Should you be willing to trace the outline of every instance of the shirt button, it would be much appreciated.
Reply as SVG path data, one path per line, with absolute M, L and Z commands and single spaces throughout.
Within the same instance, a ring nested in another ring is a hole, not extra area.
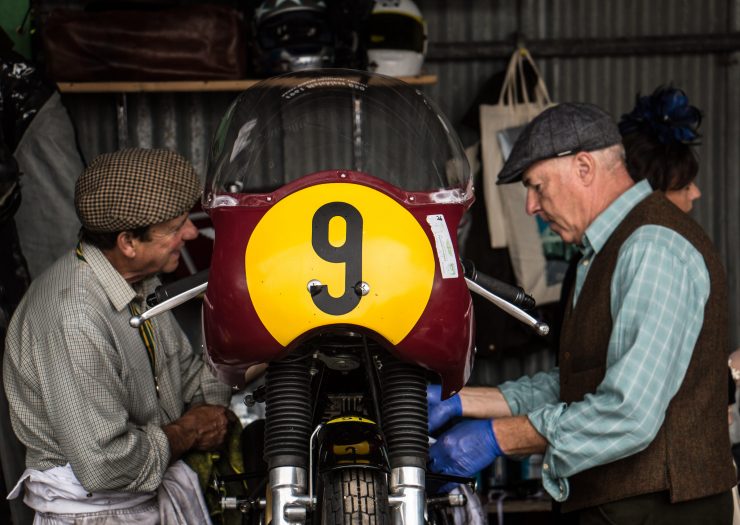
M 585 259 L 582 261 L 582 265 L 584 266 L 588 266 L 590 260 L 589 259 Z
M 548 471 L 549 469 L 549 465 L 546 463 L 544 463 L 542 468 L 544 469 L 542 470 Z

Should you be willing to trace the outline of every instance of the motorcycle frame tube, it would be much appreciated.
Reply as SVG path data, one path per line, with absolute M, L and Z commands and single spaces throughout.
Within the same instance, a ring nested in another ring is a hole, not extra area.
M 421 525 L 425 523 L 426 508 L 425 491 L 425 469 L 417 467 L 406 466 L 392 468 L 389 487 L 389 505 L 391 512 L 391 521 L 393 525 Z

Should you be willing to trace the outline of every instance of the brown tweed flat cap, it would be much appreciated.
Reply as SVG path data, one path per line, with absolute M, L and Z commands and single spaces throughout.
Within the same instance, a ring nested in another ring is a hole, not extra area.
M 77 181 L 75 187 L 75 208 L 82 225 L 91 232 L 114 232 L 133 229 L 167 221 L 190 210 L 200 196 L 201 189 L 198 177 L 192 165 L 179 154 L 169 150 L 132 148 L 99 155 L 84 171 Z

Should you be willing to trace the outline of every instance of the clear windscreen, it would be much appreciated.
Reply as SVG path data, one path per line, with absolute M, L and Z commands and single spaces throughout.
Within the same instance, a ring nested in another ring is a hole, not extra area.
M 232 104 L 221 121 L 212 145 L 203 202 L 205 207 L 215 207 L 226 201 L 233 205 L 233 199 L 218 199 L 218 195 L 232 195 L 240 193 L 269 193 L 304 176 L 327 170 L 345 170 L 365 173 L 409 192 L 430 194 L 430 200 L 441 202 L 464 202 L 472 198 L 472 186 L 468 164 L 459 140 L 446 118 L 430 100 L 412 86 L 394 78 L 361 71 L 326 69 L 290 73 L 266 80 L 243 92 Z

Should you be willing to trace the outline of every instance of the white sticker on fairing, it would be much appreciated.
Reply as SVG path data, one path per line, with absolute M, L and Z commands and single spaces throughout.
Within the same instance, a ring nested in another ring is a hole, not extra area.
M 458 270 L 457 259 L 447 225 L 442 214 L 437 214 L 433 215 L 428 215 L 426 219 L 430 226 L 435 239 L 435 245 L 441 272 L 442 278 L 446 279 L 458 277 Z

